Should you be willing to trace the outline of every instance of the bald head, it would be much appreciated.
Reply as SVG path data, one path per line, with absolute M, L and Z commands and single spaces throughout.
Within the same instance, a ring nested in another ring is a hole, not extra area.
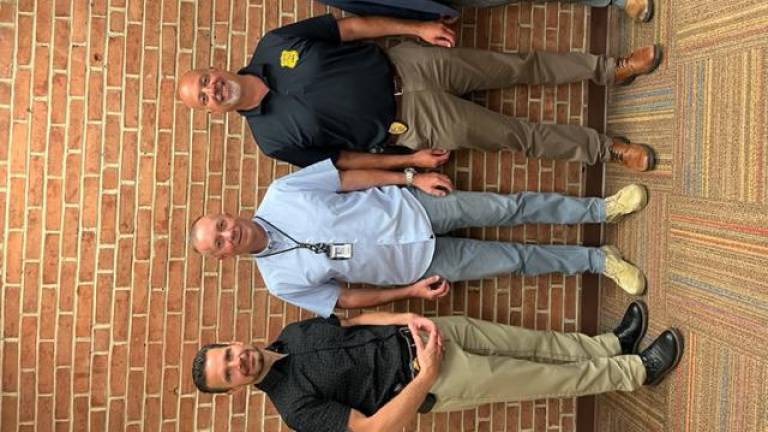
M 261 250 L 266 241 L 263 231 L 251 220 L 244 218 L 231 216 L 227 214 L 209 214 L 201 217 L 194 222 L 190 232 L 190 242 L 192 247 L 201 254 L 222 258 L 236 255 L 247 254 Z
M 197 69 L 186 72 L 180 77 L 177 94 L 179 98 L 186 106 L 196 109 L 206 109 L 213 112 L 226 112 L 235 110 L 240 108 L 243 91 L 241 76 L 227 71 L 223 71 L 215 68 L 209 69 Z

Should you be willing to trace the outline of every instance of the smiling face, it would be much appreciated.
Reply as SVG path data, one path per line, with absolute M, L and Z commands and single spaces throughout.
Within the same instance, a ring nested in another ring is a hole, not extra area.
M 237 342 L 225 346 L 208 350 L 205 363 L 205 382 L 208 387 L 220 391 L 232 391 L 255 383 L 261 374 L 264 363 L 264 356 L 260 349 Z
M 235 218 L 227 214 L 205 215 L 193 225 L 190 237 L 193 247 L 200 253 L 220 258 L 253 252 L 260 241 L 260 231 L 252 220 L 241 218 Z
M 188 71 L 181 77 L 178 89 L 178 96 L 187 107 L 194 108 L 204 108 L 214 112 L 225 112 L 237 109 L 242 97 L 242 88 L 239 76 L 230 72 L 213 68 L 209 69 L 200 69 Z

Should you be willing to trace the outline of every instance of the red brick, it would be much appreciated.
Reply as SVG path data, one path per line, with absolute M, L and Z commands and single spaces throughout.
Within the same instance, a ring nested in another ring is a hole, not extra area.
M 53 400 L 51 396 L 44 396 L 40 395 L 37 400 L 37 417 L 32 430 L 35 432 L 53 432 Z
M 163 379 L 162 406 L 162 419 L 177 419 L 178 388 L 179 382 L 179 370 L 176 368 L 166 368 L 164 372 Z
M 59 314 L 57 322 L 56 351 L 56 357 L 55 366 L 64 366 L 72 364 L 72 353 L 73 331 L 73 319 L 71 315 Z
M 132 292 L 132 314 L 146 313 L 148 306 L 149 274 L 150 269 L 148 263 L 144 262 L 136 262 L 134 266 L 134 280 Z
M 89 411 L 88 396 L 80 396 L 74 398 L 73 403 L 73 430 L 89 430 L 88 415 Z
M 11 178 L 9 196 L 10 200 L 9 205 L 9 213 L 7 223 L 10 228 L 19 228 L 23 227 L 26 218 L 24 213 L 25 207 L 25 178 Z M 21 251 L 21 247 L 19 247 L 17 251 Z
M 4 320 L 3 335 L 8 338 L 17 337 L 19 333 L 19 318 L 20 296 L 20 291 L 18 287 L 10 286 L 5 286 L 3 296 L 3 314 Z
M 81 282 L 93 281 L 95 258 L 95 233 L 88 231 L 84 231 L 81 233 L 80 244 L 80 260 L 79 273 L 78 277 Z
M 157 95 L 158 65 L 159 52 L 155 49 L 147 49 L 148 47 L 145 42 L 143 56 L 144 54 L 144 67 L 141 76 L 143 80 L 142 83 L 143 92 L 144 99 L 155 99 Z M 152 124 L 154 124 L 154 116 L 153 118 Z
M 103 115 L 102 102 L 104 96 L 103 91 L 104 82 L 102 73 L 91 69 L 88 78 L 88 116 L 88 120 L 95 121 L 101 120 Z M 97 58 L 103 54 L 91 52 L 91 58 Z
M 92 324 L 92 313 L 91 313 L 93 301 L 93 286 L 88 284 L 80 284 L 77 289 L 77 309 L 76 314 L 75 337 L 89 337 L 91 332 Z
M 18 39 L 16 47 L 16 66 L 26 65 L 30 64 L 32 55 L 33 20 L 32 16 L 24 15 L 17 15 L 17 25 L 18 31 L 17 33 Z M 3 76 L 8 76 L 9 72 L 10 64 L 4 68 Z M 3 53 L 5 59 L 11 59 L 12 57 L 8 51 L 7 53 Z M 12 44 L 8 44 L 8 49 L 12 49 Z M 9 37 L 7 40 L 13 39 Z
M 151 286 L 157 289 L 161 289 L 166 286 L 167 266 L 168 258 L 167 260 L 168 250 L 167 252 L 168 247 L 167 240 L 163 239 L 159 239 L 154 242 L 154 256 L 152 263 Z
M 117 198 L 115 194 L 109 193 L 105 193 L 101 195 L 101 204 L 99 224 L 100 235 L 99 240 L 101 244 L 114 244 L 116 240 L 116 224 Z
M 165 335 L 165 339 L 164 343 L 165 353 L 164 364 L 169 365 L 178 366 L 180 360 L 181 331 L 182 320 L 180 315 L 176 314 L 166 316 Z
M 63 242 L 62 251 L 62 257 L 72 258 L 77 256 L 77 249 L 79 244 L 77 232 L 78 232 L 79 216 L 79 212 L 77 208 L 73 207 L 65 208 L 64 219 L 64 224 L 62 228 L 62 238 Z
M 90 416 L 89 431 L 99 432 L 100 431 L 105 431 L 106 423 L 106 411 L 91 411 Z
M 109 369 L 109 378 L 110 382 L 109 389 L 110 396 L 124 396 L 126 392 L 127 368 L 128 358 L 127 356 L 128 346 L 124 344 L 117 344 L 112 347 Z
M 35 260 L 40 258 L 41 254 L 42 232 L 42 218 L 41 209 L 38 208 L 28 209 L 26 222 L 28 225 L 26 235 L 26 242 L 25 259 L 30 260 Z
M 55 336 L 55 324 L 56 322 L 54 318 L 56 313 L 56 289 L 52 288 L 42 288 L 40 306 L 40 315 L 42 317 L 40 324 L 40 339 L 54 340 Z M 53 362 L 48 362 L 47 365 L 53 364 Z
M 130 367 L 144 367 L 146 351 L 147 317 L 139 315 L 134 315 L 131 319 L 131 331 L 130 354 Z
M 146 372 L 145 391 L 148 394 L 156 394 L 160 392 L 162 380 L 162 368 L 160 360 L 162 356 L 163 347 L 161 342 L 157 343 L 151 343 L 147 344 L 147 358 L 152 360 L 148 361 L 148 366 L 145 371 Z
M 141 414 L 144 391 L 144 375 L 143 371 L 130 371 L 128 381 L 128 390 L 126 399 L 127 403 L 126 408 L 126 417 L 128 421 L 141 420 Z
M 20 368 L 33 368 L 36 366 L 37 342 L 37 318 L 33 316 L 23 316 L 21 323 L 20 348 L 21 354 Z
M 111 322 L 112 291 L 114 286 L 113 277 L 111 274 L 106 274 L 102 273 L 97 276 L 95 302 L 96 300 L 95 315 L 95 323 L 107 323 Z
M 40 342 L 38 349 L 39 358 L 37 372 L 37 380 L 38 384 L 37 391 L 42 394 L 52 394 L 54 389 L 54 368 L 50 366 L 54 363 L 54 342 Z
M 16 123 L 13 127 L 10 151 L 10 173 L 26 175 L 27 143 L 26 125 L 21 123 Z
M 122 399 L 111 399 L 109 403 L 109 417 L 108 415 L 109 423 L 106 430 L 113 431 L 121 431 L 125 430 L 125 401 Z
M 19 422 L 28 422 L 34 420 L 35 416 L 36 383 L 36 375 L 33 371 L 21 372 L 19 394 Z
M 16 392 L 18 388 L 18 380 L 19 348 L 17 342 L 5 341 L 3 344 L 2 388 L 4 392 Z

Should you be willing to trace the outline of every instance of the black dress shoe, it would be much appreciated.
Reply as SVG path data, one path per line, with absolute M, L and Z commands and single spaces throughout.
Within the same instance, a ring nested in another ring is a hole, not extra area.
M 650 345 L 642 352 L 639 355 L 646 370 L 646 377 L 644 385 L 657 385 L 679 362 L 683 352 L 683 337 L 675 328 L 666 330 Z
M 648 324 L 648 315 L 647 306 L 643 301 L 637 300 L 629 305 L 620 323 L 613 331 L 619 340 L 621 348 L 621 354 L 625 355 L 637 353 L 639 345 L 646 332 Z

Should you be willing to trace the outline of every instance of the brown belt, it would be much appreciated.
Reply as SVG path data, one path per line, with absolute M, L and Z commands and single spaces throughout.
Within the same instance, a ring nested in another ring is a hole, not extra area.
M 401 327 L 399 330 L 400 341 L 403 349 L 403 357 L 406 368 L 406 372 L 410 374 L 410 380 L 413 380 L 419 372 L 420 368 L 417 356 L 417 350 L 413 338 L 413 336 L 408 327 Z M 437 401 L 436 395 L 432 393 L 428 393 L 418 409 L 418 413 L 429 413 Z M 406 382 L 394 392 L 399 393 L 407 384 Z
M 402 121 L 402 101 L 403 91 L 402 80 L 395 69 L 393 68 L 392 76 L 393 82 L 393 93 L 395 104 L 395 114 L 394 119 L 398 121 Z M 400 135 L 389 134 L 386 146 L 396 146 Z
M 403 327 L 399 329 L 399 335 L 401 338 L 401 345 L 403 349 L 403 356 L 406 370 L 409 374 L 411 379 L 415 378 L 418 374 L 420 369 L 418 361 L 416 345 L 413 339 L 413 336 L 408 327 Z

